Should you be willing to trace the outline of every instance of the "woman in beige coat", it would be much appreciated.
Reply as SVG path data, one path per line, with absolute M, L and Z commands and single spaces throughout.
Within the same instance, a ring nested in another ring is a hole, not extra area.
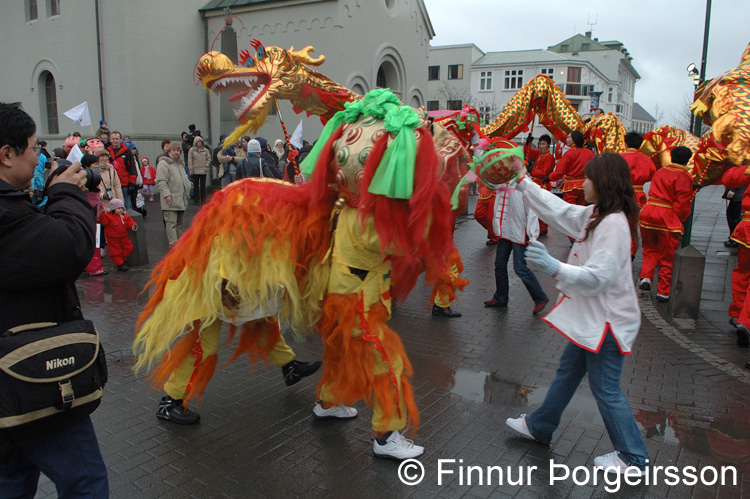
M 94 151 L 93 155 L 97 157 L 98 163 L 96 166 L 101 169 L 101 182 L 99 188 L 101 200 L 105 211 L 109 212 L 109 204 L 111 200 L 116 198 L 124 201 L 120 180 L 113 166 L 110 162 L 110 157 L 109 152 L 105 149 L 98 149 Z
M 188 153 L 188 163 L 189 171 L 195 185 L 195 204 L 198 205 L 204 204 L 206 200 L 206 178 L 211 161 L 211 154 L 208 148 L 205 147 L 202 137 L 196 136 L 193 142 L 193 146 Z
M 170 248 L 174 247 L 182 233 L 184 213 L 189 201 L 189 195 L 192 185 L 187 176 L 182 159 L 182 148 L 179 142 L 170 142 L 167 152 L 168 156 L 161 158 L 158 163 L 155 184 L 160 196 L 160 202 L 164 220 L 166 233 Z

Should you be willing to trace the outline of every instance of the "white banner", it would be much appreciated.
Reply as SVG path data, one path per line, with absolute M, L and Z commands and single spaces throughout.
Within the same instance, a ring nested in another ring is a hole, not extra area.
M 64 115 L 72 120 L 77 124 L 82 127 L 91 126 L 91 121 L 87 103 L 86 101 L 65 112 L 64 111 Z
M 298 149 L 301 149 L 303 145 L 303 121 L 301 118 L 296 128 L 290 139 L 290 143 Z

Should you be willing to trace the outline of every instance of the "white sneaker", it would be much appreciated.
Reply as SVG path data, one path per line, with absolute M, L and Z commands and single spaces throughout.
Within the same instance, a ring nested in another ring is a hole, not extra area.
M 385 445 L 380 445 L 376 439 L 373 440 L 373 452 L 376 458 L 388 458 L 400 460 L 414 458 L 422 455 L 424 451 L 424 447 L 416 445 L 410 440 L 402 436 L 399 431 L 393 431 L 386 441 Z
M 667 295 L 657 294 L 655 298 L 656 300 L 656 301 L 660 302 L 665 303 L 669 301 L 669 295 Z
M 350 419 L 356 417 L 359 412 L 354 407 L 348 407 L 343 404 L 333 406 L 325 410 L 319 402 L 314 405 L 313 411 L 314 417 L 321 420 L 332 419 Z
M 525 419 L 526 414 L 521 414 L 517 419 L 510 418 L 506 419 L 506 425 L 528 439 L 536 440 L 533 436 L 528 429 Z
M 628 466 L 619 456 L 619 451 L 615 451 L 608 454 L 594 458 L 594 466 L 603 469 L 605 473 L 612 471 L 621 474 L 625 474 L 626 470 L 631 469 L 627 473 L 632 477 L 636 477 L 644 474 L 645 473 L 636 466 Z M 635 473 L 637 469 L 638 474 Z
M 639 283 L 639 287 L 641 290 L 648 291 L 651 289 L 651 279 L 646 278 L 642 278 Z

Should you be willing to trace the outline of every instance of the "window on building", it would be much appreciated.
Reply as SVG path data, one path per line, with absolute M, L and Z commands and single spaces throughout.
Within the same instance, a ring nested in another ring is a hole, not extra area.
M 48 4 L 48 16 L 53 16 L 60 15 L 61 12 L 60 7 L 60 0 L 47 0 Z
M 614 88 L 610 86 L 608 89 L 608 102 L 611 103 L 613 102 L 613 94 Z
M 616 104 L 615 107 L 615 111 L 616 113 L 620 113 L 622 108 L 621 104 Z
M 435 111 L 439 109 L 439 101 L 437 100 L 430 100 L 432 101 L 427 101 L 426 106 L 427 111 Z
M 541 70 L 541 74 L 544 75 L 554 78 L 554 68 L 542 68 Z
M 492 90 L 492 71 L 481 71 L 480 74 L 480 90 Z
M 47 129 L 47 133 L 52 134 L 59 134 L 56 94 L 56 86 L 54 76 L 49 72 L 45 70 L 40 79 L 44 86 L 44 104 L 43 115 L 46 115 Z
M 580 82 L 581 80 L 581 68 L 579 67 L 568 67 L 568 77 L 567 81 L 570 82 Z
M 26 21 L 28 22 L 38 19 L 38 11 L 37 0 L 25 0 Z
M 437 80 L 439 80 L 440 66 L 428 66 L 428 80 L 432 81 Z
M 590 46 L 590 43 L 582 43 L 581 48 L 582 51 L 586 51 L 589 50 Z
M 448 100 L 447 103 L 447 109 L 450 110 L 460 110 L 463 108 L 463 104 L 462 100 L 458 99 L 460 100 Z
M 561 52 L 567 52 L 569 49 L 569 45 L 567 44 L 562 44 L 560 48 Z
M 464 78 L 463 77 L 463 67 L 462 63 L 457 65 L 448 65 L 448 80 L 460 79 Z
M 491 107 L 486 105 L 480 105 L 478 109 L 480 115 L 481 125 L 484 126 L 489 125 L 493 119 L 491 115 Z
M 378 70 L 376 78 L 376 86 L 379 88 L 387 88 L 387 84 L 386 75 L 384 70 L 382 66 L 378 69 Z
M 504 89 L 515 89 L 523 87 L 523 70 L 505 70 Z

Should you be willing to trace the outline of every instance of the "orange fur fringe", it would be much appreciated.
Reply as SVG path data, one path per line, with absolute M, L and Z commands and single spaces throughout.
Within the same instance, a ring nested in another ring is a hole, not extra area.
M 225 367 L 230 364 L 245 352 L 253 366 L 256 366 L 258 360 L 262 360 L 267 368 L 268 366 L 268 358 L 271 351 L 279 340 L 281 333 L 279 325 L 275 317 L 268 320 L 263 319 L 249 322 L 243 325 L 238 344 L 231 358 L 221 367 Z M 237 327 L 231 324 L 230 329 L 230 335 L 225 344 L 231 343 L 234 337 Z M 259 341 L 264 334 L 268 334 L 265 346 L 261 347 Z
M 442 268 L 436 275 L 433 275 L 437 269 L 427 269 L 426 279 L 430 282 L 435 282 L 430 300 L 434 301 L 435 297 L 439 294 L 444 297 L 447 297 L 447 301 L 454 302 L 457 298 L 456 290 L 463 291 L 464 287 L 469 284 L 470 281 L 459 276 L 463 270 L 463 266 L 460 254 L 455 250 L 449 258 L 447 266 Z M 458 275 L 453 276 L 452 271 L 454 264 L 457 270 Z
M 371 406 L 375 400 L 383 412 L 380 422 L 375 424 L 385 426 L 397 411 L 393 383 L 389 374 L 375 375 L 373 369 L 376 352 L 371 342 L 365 341 L 361 334 L 353 337 L 352 333 L 356 331 L 358 297 L 354 295 L 340 295 L 328 294 L 323 305 L 323 315 L 319 327 L 325 346 L 323 359 L 324 371 L 318 387 L 318 396 L 323 385 L 327 387 L 334 399 L 326 402 L 351 405 L 361 399 Z M 392 360 L 400 357 L 403 363 L 403 369 L 401 379 L 402 393 L 398 394 L 400 400 L 404 402 L 407 413 L 407 425 L 416 433 L 420 420 L 409 379 L 414 373 L 398 334 L 387 326 L 388 312 L 381 303 L 371 305 L 367 318 L 371 334 L 378 336 L 388 358 Z

